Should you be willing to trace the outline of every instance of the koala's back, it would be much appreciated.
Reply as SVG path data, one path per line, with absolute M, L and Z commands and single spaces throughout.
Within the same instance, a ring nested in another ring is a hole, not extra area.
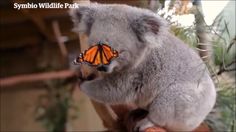
M 142 92 L 140 98 L 137 98 L 136 102 L 139 106 L 150 109 L 148 111 L 156 111 L 149 115 L 152 121 L 171 130 L 177 130 L 182 131 L 191 130 L 197 127 L 204 119 L 211 110 L 215 102 L 216 97 L 216 93 L 215 88 L 213 82 L 210 77 L 209 73 L 206 66 L 197 53 L 188 47 L 188 46 L 178 39 L 170 34 L 166 36 L 166 40 L 163 41 L 162 47 L 154 48 L 151 53 L 147 55 L 147 59 L 142 63 L 140 63 L 140 67 L 136 69 L 142 71 L 145 76 L 146 80 L 145 80 Z M 185 128 L 181 126 L 186 125 Z
M 146 55 L 146 59 L 136 68 L 138 69 L 133 70 L 134 74 L 138 72 L 143 74 L 144 78 L 148 78 L 145 82 L 147 86 L 146 88 L 152 89 L 152 95 L 154 90 L 158 94 L 163 90 L 168 89 L 168 86 L 174 83 L 183 84 L 191 84 L 195 86 L 189 87 L 184 87 L 176 90 L 185 91 L 195 89 L 197 89 L 198 85 L 205 81 L 210 85 L 214 87 L 207 68 L 205 64 L 201 59 L 198 54 L 187 45 L 171 34 L 166 34 L 166 36 L 163 40 L 162 46 L 152 49 L 150 53 Z M 205 89 L 208 89 L 207 84 Z

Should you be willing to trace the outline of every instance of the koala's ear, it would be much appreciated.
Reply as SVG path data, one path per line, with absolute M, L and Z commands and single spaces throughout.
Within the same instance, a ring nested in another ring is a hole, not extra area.
M 143 42 L 144 40 L 144 34 L 149 32 L 155 35 L 156 35 L 160 32 L 160 28 L 162 25 L 162 21 L 157 18 L 158 17 L 145 15 L 137 19 L 132 22 L 131 23 L 131 27 L 134 32 L 136 35 L 139 41 Z
M 79 6 L 79 8 L 73 9 L 71 9 L 69 13 L 72 18 L 72 20 L 74 24 L 74 29 L 72 29 L 76 32 L 83 32 L 87 34 L 89 34 L 93 23 L 94 22 L 93 15 L 94 11 L 91 7 L 87 6 Z

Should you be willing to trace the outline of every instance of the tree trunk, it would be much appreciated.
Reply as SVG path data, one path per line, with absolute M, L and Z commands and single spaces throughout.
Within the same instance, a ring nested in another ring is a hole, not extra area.
M 197 48 L 199 52 L 200 57 L 204 60 L 202 61 L 208 61 L 210 56 L 209 49 L 209 41 L 210 43 L 207 32 L 206 31 L 206 24 L 204 19 L 204 15 L 202 9 L 201 1 L 199 0 L 195 0 L 194 3 L 193 3 L 196 8 L 195 12 L 194 13 L 196 25 L 196 32 L 198 39 L 198 44 Z

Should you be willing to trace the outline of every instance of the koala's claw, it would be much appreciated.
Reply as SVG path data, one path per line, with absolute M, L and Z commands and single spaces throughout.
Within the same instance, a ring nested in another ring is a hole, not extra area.
M 135 132 L 143 132 L 148 128 L 153 126 L 155 125 L 146 118 L 143 119 L 137 122 L 133 130 Z

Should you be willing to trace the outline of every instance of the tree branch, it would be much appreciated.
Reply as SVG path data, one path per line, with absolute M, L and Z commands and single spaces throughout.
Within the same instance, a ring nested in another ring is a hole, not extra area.
M 0 81 L 0 88 L 10 86 L 16 85 L 17 84 L 30 82 L 41 81 L 53 79 L 62 79 L 72 77 L 77 75 L 77 73 L 75 71 L 71 70 L 65 70 L 61 71 L 56 71 L 43 73 L 39 73 L 24 75 L 19 75 L 11 77 L 1 78 Z
M 62 54 L 63 58 L 67 58 L 68 56 L 68 52 L 64 43 L 63 38 L 61 35 L 61 31 L 60 30 L 58 21 L 53 21 L 52 24 L 53 30 L 56 37 L 56 39 L 58 43 L 58 45 Z
M 234 64 L 236 64 L 236 60 L 235 60 L 233 61 L 225 66 L 224 67 L 223 62 L 220 66 L 220 68 L 218 72 L 217 71 L 217 75 L 221 75 L 223 72 L 227 72 L 236 71 L 236 67 L 235 67 L 231 69 L 228 68 Z

